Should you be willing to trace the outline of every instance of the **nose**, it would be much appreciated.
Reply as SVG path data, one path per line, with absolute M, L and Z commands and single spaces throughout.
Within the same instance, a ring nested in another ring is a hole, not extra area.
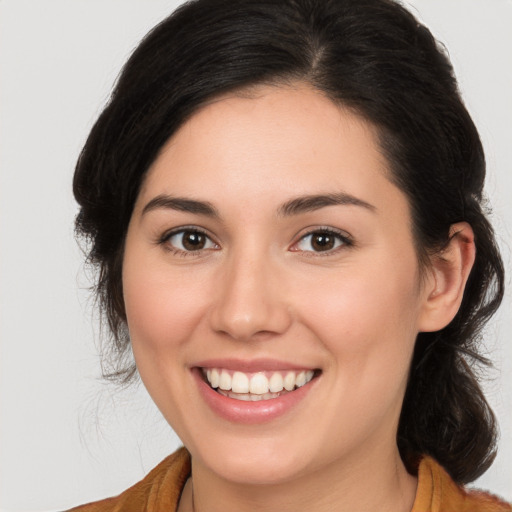
M 234 254 L 224 265 L 224 271 L 220 272 L 210 317 L 211 328 L 218 333 L 224 334 L 235 340 L 246 341 L 271 335 L 282 334 L 289 328 L 292 322 L 292 312 L 286 296 L 286 287 L 283 282 L 282 273 L 271 260 L 263 255 Z

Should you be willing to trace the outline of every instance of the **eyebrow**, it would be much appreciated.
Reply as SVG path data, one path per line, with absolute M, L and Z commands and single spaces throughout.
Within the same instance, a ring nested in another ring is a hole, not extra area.
M 280 216 L 291 216 L 313 211 L 329 206 L 344 205 L 351 205 L 361 207 L 373 212 L 377 210 L 375 206 L 347 193 L 339 192 L 340 193 L 309 195 L 301 196 L 290 200 L 281 205 L 277 211 Z M 168 209 L 202 215 L 213 218 L 219 219 L 220 215 L 217 209 L 209 202 L 171 196 L 162 194 L 157 196 L 148 202 L 144 207 L 141 215 L 159 209 Z
M 157 209 L 168 209 L 202 215 L 214 218 L 220 218 L 219 212 L 217 210 L 211 203 L 202 201 L 177 197 L 173 197 L 168 195 L 158 195 L 147 203 L 142 210 L 142 215 Z
M 313 211 L 329 206 L 344 205 L 350 205 L 362 207 L 372 212 L 376 212 L 377 208 L 369 203 L 349 194 L 342 192 L 337 193 L 314 195 L 309 195 L 298 197 L 286 202 L 278 209 L 278 213 L 283 216 L 290 216 Z

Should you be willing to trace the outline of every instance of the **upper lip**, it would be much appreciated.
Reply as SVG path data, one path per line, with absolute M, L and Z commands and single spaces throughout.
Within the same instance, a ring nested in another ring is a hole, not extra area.
M 246 372 L 249 373 L 261 371 L 297 370 L 314 370 L 317 368 L 310 365 L 303 365 L 280 360 L 263 358 L 247 360 L 228 358 L 230 359 L 210 359 L 198 362 L 192 366 L 196 367 L 205 368 L 219 368 L 229 370 Z

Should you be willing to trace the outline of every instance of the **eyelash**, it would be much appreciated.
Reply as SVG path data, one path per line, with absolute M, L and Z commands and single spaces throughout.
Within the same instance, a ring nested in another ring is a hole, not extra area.
M 354 246 L 355 245 L 353 240 L 347 233 L 326 227 L 319 227 L 307 232 L 300 237 L 298 241 L 294 243 L 292 247 L 296 246 L 308 237 L 312 237 L 316 235 L 325 235 L 336 238 L 334 240 L 340 242 L 338 246 L 324 251 L 302 251 L 299 249 L 291 249 L 295 252 L 303 252 L 308 257 L 327 257 L 336 254 L 340 251 Z
M 335 254 L 340 250 L 354 246 L 354 241 L 345 233 L 332 228 L 320 227 L 307 232 L 300 237 L 298 241 L 293 244 L 290 250 L 293 252 L 301 252 L 308 257 L 323 257 Z M 183 257 L 197 256 L 203 252 L 218 248 L 218 244 L 212 240 L 211 236 L 206 231 L 194 226 L 182 227 L 165 233 L 158 239 L 158 244 L 164 246 L 165 249 L 175 255 Z M 169 242 L 172 237 L 181 234 L 187 233 L 199 234 L 205 237 L 208 241 L 216 246 L 215 248 L 204 248 L 196 250 L 183 250 L 172 246 Z M 335 242 L 340 242 L 338 246 L 324 251 L 311 251 L 296 249 L 292 249 L 302 242 L 308 237 L 312 237 L 315 235 L 327 235 L 335 238 Z
M 204 230 L 194 226 L 189 227 L 185 226 L 177 229 L 174 229 L 163 234 L 158 241 L 158 244 L 164 246 L 165 249 L 175 255 L 182 257 L 191 257 L 197 256 L 205 250 L 212 250 L 212 248 L 200 249 L 194 251 L 192 250 L 183 250 L 172 246 L 169 242 L 172 237 L 181 234 L 189 233 L 196 234 L 200 234 L 213 244 L 218 247 L 218 244 L 212 240 L 211 236 Z

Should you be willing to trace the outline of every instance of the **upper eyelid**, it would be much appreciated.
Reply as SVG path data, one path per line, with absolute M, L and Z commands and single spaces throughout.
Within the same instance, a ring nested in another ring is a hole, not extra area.
M 342 230 L 330 227 L 317 227 L 297 236 L 296 241 L 292 243 L 289 249 L 293 252 L 300 252 L 309 257 L 317 256 L 320 257 L 326 257 L 338 253 L 340 250 L 354 247 L 355 243 L 353 237 L 348 233 Z M 292 249 L 295 247 L 306 237 L 314 235 L 316 233 L 327 233 L 337 237 L 342 240 L 342 244 L 336 248 L 325 251 L 313 251 L 297 249 Z
M 204 228 L 197 226 L 181 226 L 179 227 L 173 228 L 166 231 L 159 237 L 160 241 L 165 241 L 177 234 L 189 231 L 194 232 L 198 232 L 206 236 L 213 242 L 217 244 L 218 243 L 209 231 Z
M 205 254 L 205 251 L 219 250 L 220 246 L 216 240 L 203 228 L 195 226 L 176 227 L 178 228 L 169 229 L 156 239 L 156 244 L 163 247 L 167 251 L 172 253 L 176 256 L 190 257 L 194 257 L 198 258 Z M 187 232 L 195 232 L 205 236 L 214 247 L 206 247 L 195 250 L 188 250 L 177 247 L 169 241 L 174 236 L 186 233 Z
M 328 226 L 317 226 L 305 228 L 300 231 L 295 235 L 294 239 L 297 240 L 292 243 L 296 243 L 301 240 L 305 237 L 317 233 L 327 233 L 332 234 L 338 236 L 343 239 L 353 242 L 353 238 L 351 234 L 346 231 L 336 228 Z

